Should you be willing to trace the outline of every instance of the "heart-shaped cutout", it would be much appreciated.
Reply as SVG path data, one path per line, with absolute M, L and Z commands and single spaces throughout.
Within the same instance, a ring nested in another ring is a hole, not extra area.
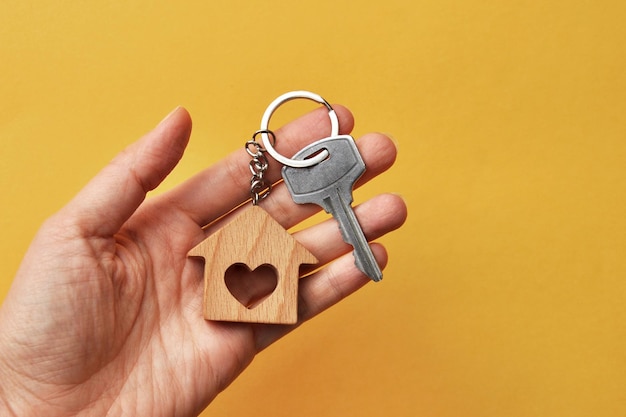
M 225 272 L 224 278 L 226 286 L 233 297 L 239 301 L 244 306 L 249 309 L 253 309 L 259 305 L 274 292 L 278 283 L 278 277 L 276 269 L 271 264 L 264 264 L 251 271 L 245 263 L 235 263 L 228 268 Z

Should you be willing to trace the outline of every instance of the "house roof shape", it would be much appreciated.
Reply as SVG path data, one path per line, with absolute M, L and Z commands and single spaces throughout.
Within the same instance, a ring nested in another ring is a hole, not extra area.
M 188 255 L 192 257 L 201 257 L 205 259 L 204 276 L 205 280 L 203 310 L 204 318 L 209 320 L 286 324 L 297 323 L 297 309 L 299 268 L 301 264 L 314 264 L 318 262 L 317 258 L 303 246 L 263 209 L 256 205 L 245 209 L 232 220 L 189 251 Z M 277 276 L 276 288 L 269 296 L 256 305 L 250 308 L 244 305 L 232 295 L 225 283 L 225 274 L 228 268 L 236 264 L 245 264 L 251 271 L 263 265 L 273 266 Z

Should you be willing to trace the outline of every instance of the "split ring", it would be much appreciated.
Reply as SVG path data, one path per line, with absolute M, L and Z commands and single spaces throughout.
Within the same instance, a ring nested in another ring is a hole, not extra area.
M 331 123 L 331 137 L 338 136 L 339 132 L 339 125 L 337 116 L 334 110 L 330 104 L 320 96 L 311 92 L 302 90 L 289 92 L 282 95 L 275 99 L 267 108 L 262 118 L 260 130 L 263 143 L 266 150 L 273 158 L 284 165 L 297 168 L 309 167 L 319 163 L 328 158 L 328 151 L 324 150 L 314 157 L 303 160 L 296 160 L 288 158 L 276 151 L 271 142 L 268 133 L 268 127 L 271 116 L 279 106 L 291 100 L 302 98 L 312 100 L 323 105 L 328 109 L 328 113 Z

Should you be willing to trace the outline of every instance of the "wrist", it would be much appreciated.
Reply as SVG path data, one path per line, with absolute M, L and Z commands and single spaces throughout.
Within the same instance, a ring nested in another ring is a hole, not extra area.
M 41 401 L 35 395 L 38 390 L 28 386 L 28 381 L 24 380 L 24 376 L 20 374 L 13 361 L 10 354 L 11 350 L 0 336 L 0 352 L 4 352 L 0 357 L 0 416 L 33 416 L 38 415 L 36 410 Z M 1 329 L 1 333 L 6 329 Z
M 16 417 L 19 415 L 26 415 L 18 412 L 16 408 L 17 403 L 22 401 L 17 401 L 17 392 L 13 387 L 12 378 L 8 375 L 7 368 L 0 358 L 0 379 L 2 382 L 0 385 L 0 416 Z

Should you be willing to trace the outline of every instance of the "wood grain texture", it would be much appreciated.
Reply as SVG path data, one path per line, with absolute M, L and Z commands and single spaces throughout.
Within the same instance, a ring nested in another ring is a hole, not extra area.
M 313 264 L 319 261 L 266 212 L 258 206 L 251 206 L 230 222 L 189 251 L 189 256 L 205 258 L 204 279 L 204 318 L 208 320 L 285 324 L 294 324 L 297 320 L 297 308 L 299 269 L 300 264 Z M 251 308 L 244 306 L 232 295 L 226 286 L 224 277 L 227 269 L 237 263 L 245 264 L 251 271 L 262 265 L 271 265 L 277 272 L 277 287 L 265 300 Z

